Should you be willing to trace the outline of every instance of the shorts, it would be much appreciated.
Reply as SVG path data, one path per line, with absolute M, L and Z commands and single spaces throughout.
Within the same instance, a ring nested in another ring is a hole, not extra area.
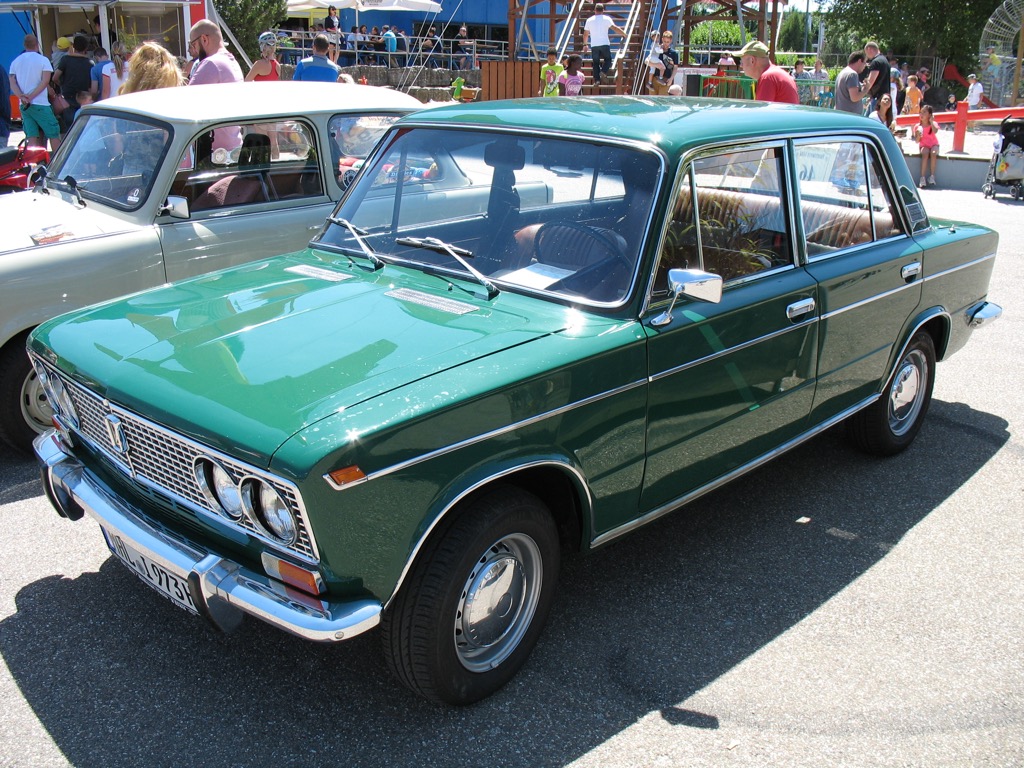
M 32 104 L 27 106 L 23 106 L 21 111 L 22 117 L 23 131 L 26 137 L 35 137 L 41 134 L 48 139 L 58 138 L 60 134 L 60 126 L 57 119 L 49 105 L 42 105 Z

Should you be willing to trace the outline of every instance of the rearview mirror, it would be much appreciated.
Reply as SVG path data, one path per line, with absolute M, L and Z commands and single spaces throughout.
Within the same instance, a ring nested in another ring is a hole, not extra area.
M 656 327 L 667 325 L 672 319 L 672 312 L 678 299 L 682 296 L 698 301 L 709 303 L 720 303 L 722 296 L 722 289 L 723 281 L 721 276 L 698 269 L 680 269 L 669 269 L 668 281 L 672 300 L 668 309 L 652 320 L 652 325 Z
M 190 216 L 188 201 L 185 197 L 170 195 L 165 202 L 160 208 L 158 212 L 159 215 L 169 215 L 173 218 L 180 219 L 188 219 Z

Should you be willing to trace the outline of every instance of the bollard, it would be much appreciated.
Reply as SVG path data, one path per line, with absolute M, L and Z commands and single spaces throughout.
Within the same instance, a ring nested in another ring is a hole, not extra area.
M 965 138 L 968 122 L 967 117 L 969 109 L 967 101 L 959 101 L 957 105 L 954 127 L 953 146 L 952 151 L 960 153 L 964 152 Z

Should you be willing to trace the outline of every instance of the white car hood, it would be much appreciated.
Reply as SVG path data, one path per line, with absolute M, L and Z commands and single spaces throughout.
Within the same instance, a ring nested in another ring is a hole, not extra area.
M 87 202 L 84 208 L 72 201 L 71 196 L 51 189 L 50 194 L 33 191 L 26 191 L 0 195 L 0 221 L 4 222 L 0 230 L 0 254 L 58 242 L 62 243 L 136 229 L 140 227 L 107 212 L 97 203 Z

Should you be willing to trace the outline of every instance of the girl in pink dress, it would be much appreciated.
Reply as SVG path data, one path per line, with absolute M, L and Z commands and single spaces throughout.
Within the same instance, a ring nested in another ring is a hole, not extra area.
M 934 174 L 937 161 L 939 148 L 938 127 L 934 120 L 932 107 L 924 104 L 921 108 L 919 124 L 914 126 L 914 137 L 917 141 L 920 148 L 921 165 L 919 187 L 923 188 L 927 185 L 935 186 L 936 182 Z M 930 173 L 925 173 L 930 164 Z

